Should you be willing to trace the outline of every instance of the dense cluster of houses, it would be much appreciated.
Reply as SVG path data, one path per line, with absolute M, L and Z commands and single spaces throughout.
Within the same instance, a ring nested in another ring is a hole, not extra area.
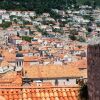
M 52 9 L 52 11 L 54 15 L 48 13 L 44 13 L 40 15 L 38 15 L 33 11 L 12 11 L 0 10 L 0 64 L 0 86 L 12 85 L 13 86 L 17 85 L 20 86 L 42 86 L 43 84 L 57 86 L 77 86 L 83 82 L 87 82 L 87 66 L 86 62 L 87 50 L 87 40 L 91 39 L 91 37 L 99 36 L 100 32 L 100 28 L 98 24 L 99 22 L 100 24 L 100 9 L 94 10 L 89 6 L 81 6 L 79 10 L 75 11 L 71 10 L 67 10 L 65 11 L 56 9 Z M 81 42 L 82 41 L 73 40 L 68 36 L 70 35 L 72 30 L 75 30 L 75 36 L 84 38 L 85 41 Z M 95 18 L 95 21 L 90 21 L 90 19 L 84 17 L 89 16 L 90 16 L 91 13 L 91 16 Z M 7 27 L 5 28 L 1 25 L 5 25 L 10 22 L 11 24 Z M 88 25 L 89 23 L 88 28 L 92 30 L 90 33 L 87 29 L 87 23 Z

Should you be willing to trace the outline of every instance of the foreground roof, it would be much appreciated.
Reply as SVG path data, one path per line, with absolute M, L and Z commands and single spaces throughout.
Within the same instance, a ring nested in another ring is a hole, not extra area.
M 3 87 L 5 88 L 1 87 L 3 88 L 0 87 L 0 100 L 79 100 L 78 97 L 79 91 L 78 93 L 79 89 L 77 88 L 72 88 L 60 87 L 56 87 L 40 88 L 24 87 L 19 87 L 13 88 Z

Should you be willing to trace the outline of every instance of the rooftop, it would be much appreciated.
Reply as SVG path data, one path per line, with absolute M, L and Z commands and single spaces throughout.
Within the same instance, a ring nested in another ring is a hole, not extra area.
M 13 88 L 7 87 L 1 88 L 0 86 L 0 100 L 78 100 L 79 88 L 74 88 L 70 87 L 72 88 L 60 87 L 53 87 L 49 88 L 51 87 L 45 88 L 41 88 L 25 87 L 17 87 Z
M 60 78 L 64 77 L 62 78 L 71 77 L 80 77 L 78 78 L 83 77 L 85 77 L 81 74 L 83 73 L 76 67 L 72 66 L 66 66 L 68 65 L 64 66 L 52 65 L 45 66 L 39 65 L 40 66 L 36 65 L 38 66 L 34 65 L 36 66 L 29 66 L 31 67 L 27 66 L 29 67 L 24 67 L 24 71 L 26 72 L 27 70 L 27 76 L 30 78 Z M 87 71 L 86 72 L 87 74 Z

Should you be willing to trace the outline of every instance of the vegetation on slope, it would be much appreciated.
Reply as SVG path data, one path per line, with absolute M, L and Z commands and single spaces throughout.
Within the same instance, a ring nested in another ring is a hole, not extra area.
M 100 0 L 90 0 L 92 1 L 88 0 L 0 0 L 0 9 L 15 10 L 34 10 L 38 13 L 47 12 L 52 8 L 63 9 L 67 7 L 69 7 L 73 5 L 75 6 L 73 7 L 76 7 L 81 4 L 85 4 L 84 3 L 89 5 L 93 5 L 95 2 L 95 5 L 100 5 Z

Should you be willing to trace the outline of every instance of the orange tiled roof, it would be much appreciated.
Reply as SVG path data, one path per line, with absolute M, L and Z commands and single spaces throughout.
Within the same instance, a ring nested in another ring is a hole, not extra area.
M 82 75 L 79 69 L 75 67 L 75 68 L 72 66 L 59 66 L 53 65 L 49 65 L 47 66 L 36 66 L 26 67 L 25 65 L 24 70 L 25 71 L 27 71 L 27 76 L 31 78 L 54 78 L 57 77 L 55 78 L 60 77 L 58 78 L 63 77 L 82 77 Z
M 2 61 L 0 64 L 1 67 L 5 67 L 11 65 L 6 61 Z
M 40 61 L 41 59 L 41 57 L 37 57 L 33 56 L 29 57 L 31 56 L 24 56 L 24 61 L 27 62 L 36 61 Z
M 2 78 L 6 79 L 11 78 L 15 78 L 17 74 L 18 73 L 14 71 L 10 71 L 2 75 Z
M 76 61 L 69 64 L 67 65 L 72 66 L 79 68 L 87 68 L 87 59 L 82 59 L 77 61 Z
M 78 99 L 79 89 L 77 88 L 73 88 L 59 87 L 39 88 L 30 88 L 26 87 L 20 88 L 6 88 L 8 87 L 2 88 L 0 86 L 0 100 L 80 100 Z
M 15 85 L 20 86 L 21 86 L 22 82 L 22 77 L 21 76 L 16 74 L 17 73 L 11 73 L 11 71 L 9 75 L 8 73 L 1 76 L 0 81 L 0 86 L 17 86 Z
M 9 62 L 10 61 L 15 61 L 16 57 L 15 53 L 12 53 L 6 50 L 7 51 L 3 51 L 2 54 L 4 56 L 4 60 Z
M 18 52 L 24 54 L 31 53 L 35 53 L 39 51 L 33 50 L 23 50 Z

